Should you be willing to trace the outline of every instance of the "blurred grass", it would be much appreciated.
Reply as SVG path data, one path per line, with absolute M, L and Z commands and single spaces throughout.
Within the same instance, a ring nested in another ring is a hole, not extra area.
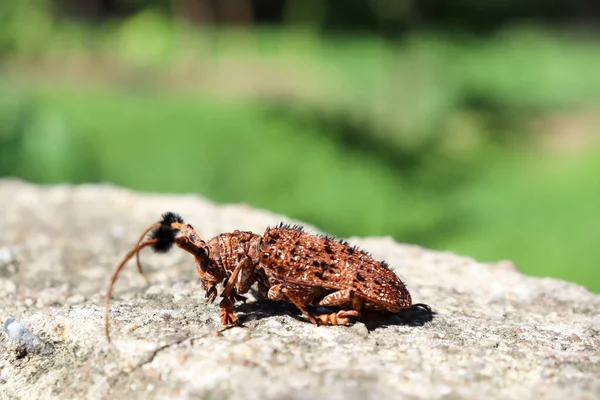
M 321 38 L 310 32 L 261 30 L 249 31 L 195 31 L 162 18 L 158 13 L 146 12 L 126 21 L 92 29 L 72 24 L 39 23 L 45 29 L 6 46 L 0 69 L 0 174 L 18 176 L 38 183 L 108 181 L 139 190 L 200 193 L 219 202 L 244 202 L 302 219 L 338 235 L 392 235 L 398 240 L 464 253 L 484 260 L 513 259 L 525 273 L 570 279 L 600 292 L 600 251 L 596 245 L 600 236 L 597 206 L 600 202 L 598 129 L 593 116 L 600 107 L 600 42 L 534 29 L 514 29 L 484 41 L 466 37 L 414 36 L 397 45 L 374 38 Z M 584 143 L 570 152 L 559 144 L 574 130 Z

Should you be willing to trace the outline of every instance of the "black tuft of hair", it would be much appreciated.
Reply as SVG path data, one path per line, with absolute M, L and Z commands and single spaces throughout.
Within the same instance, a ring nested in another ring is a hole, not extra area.
M 328 240 L 336 241 L 336 238 L 333 236 L 326 234 L 317 234 L 316 236 L 323 239 Z
M 162 215 L 162 219 L 160 222 L 161 225 L 170 225 L 175 222 L 177 222 L 183 224 L 184 222 L 182 217 L 176 213 L 172 212 L 167 212 Z
M 360 248 L 356 247 L 361 253 L 367 256 L 372 257 L 372 255 L 369 251 L 362 249 L 358 249 Z
M 303 226 L 298 224 L 291 225 L 287 223 L 283 222 L 280 222 L 280 223 L 276 225 L 272 228 L 270 226 L 266 229 L 288 229 L 293 230 L 300 231 L 300 232 L 304 230 Z
M 174 244 L 177 232 L 177 230 L 166 224 L 162 224 L 153 230 L 149 235 L 149 239 L 157 239 L 156 243 L 151 246 L 153 250 L 158 253 L 166 253 L 171 249 Z

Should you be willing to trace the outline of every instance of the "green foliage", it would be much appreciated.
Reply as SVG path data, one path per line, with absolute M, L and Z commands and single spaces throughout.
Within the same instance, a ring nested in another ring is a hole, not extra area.
M 291 117 L 277 116 L 267 106 L 229 103 L 180 97 L 148 96 L 133 96 L 122 93 L 88 91 L 83 92 L 40 92 L 36 94 L 35 111 L 29 116 L 23 131 L 24 142 L 20 147 L 20 160 L 29 160 L 15 172 L 26 179 L 45 182 L 78 181 L 81 170 L 72 166 L 85 160 L 92 179 L 98 177 L 135 189 L 202 193 L 218 201 L 243 201 L 320 223 L 337 232 L 349 235 L 355 233 L 358 225 L 365 234 L 388 232 L 405 235 L 441 213 L 428 198 L 399 181 L 389 166 L 358 151 L 339 146 L 334 136 L 316 128 L 304 127 L 301 134 L 297 134 L 296 123 Z M 403 209 L 411 209 L 408 215 L 397 211 Z
M 46 0 L 3 0 L 0 6 L 0 59 L 3 53 L 10 52 L 33 51 L 39 50 L 47 44 L 48 35 L 52 32 L 53 24 L 53 19 L 48 10 L 48 4 Z
M 600 227 L 597 210 L 600 199 L 600 188 L 597 177 L 600 170 L 600 150 L 597 146 L 581 154 L 560 160 L 554 156 L 532 153 L 508 154 L 487 166 L 481 176 L 455 198 L 456 206 L 468 217 L 468 225 L 461 234 L 443 238 L 436 244 L 440 247 L 466 253 L 484 259 L 503 254 L 515 261 L 523 270 L 536 275 L 561 277 L 581 283 L 596 291 L 600 291 L 600 281 L 596 267 L 600 258 L 600 248 L 597 244 L 600 237 Z

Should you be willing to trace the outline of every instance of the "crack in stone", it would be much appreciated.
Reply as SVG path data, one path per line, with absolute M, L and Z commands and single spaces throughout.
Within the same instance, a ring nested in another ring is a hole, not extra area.
M 196 336 L 192 337 L 189 335 L 185 335 L 187 336 L 182 337 L 155 349 L 144 359 L 136 364 L 133 368 L 128 371 L 122 370 L 107 379 L 109 386 L 108 390 L 103 394 L 107 397 L 121 377 L 125 377 L 138 370 L 145 365 L 152 362 L 160 352 L 171 347 L 178 345 L 188 340 L 190 340 L 192 344 L 193 341 L 201 338 L 205 336 L 205 335 Z
M 159 353 L 164 350 L 173 346 L 179 345 L 189 339 L 193 340 L 197 338 L 192 338 L 191 339 L 189 335 L 186 336 L 178 339 L 170 343 L 168 343 L 162 346 L 157 348 L 150 353 L 148 357 L 137 364 L 130 372 L 132 372 L 140 368 L 144 365 L 152 362 Z

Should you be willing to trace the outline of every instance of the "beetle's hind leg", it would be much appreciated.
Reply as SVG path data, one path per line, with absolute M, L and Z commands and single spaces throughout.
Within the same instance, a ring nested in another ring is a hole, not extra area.
M 360 319 L 360 312 L 363 302 L 361 298 L 354 295 L 354 290 L 350 289 L 346 289 L 331 293 L 322 298 L 317 304 L 320 306 L 331 306 L 346 307 L 350 309 L 343 309 L 335 313 L 318 315 L 317 318 L 318 322 L 324 325 L 343 325 L 350 324 L 355 319 Z
M 316 317 L 319 325 L 346 325 L 351 324 L 354 320 L 360 316 L 359 311 L 355 310 L 341 310 L 335 313 L 317 315 Z
M 282 300 L 291 302 L 308 318 L 310 322 L 316 325 L 343 325 L 351 323 L 354 318 L 359 318 L 363 300 L 355 296 L 353 290 L 345 290 L 332 293 L 322 298 L 317 304 L 321 306 L 345 306 L 352 309 L 344 309 L 335 313 L 315 315 L 307 310 L 307 304 L 313 304 L 316 292 L 303 288 L 295 289 L 284 284 L 278 284 L 270 287 L 267 295 L 270 300 Z

